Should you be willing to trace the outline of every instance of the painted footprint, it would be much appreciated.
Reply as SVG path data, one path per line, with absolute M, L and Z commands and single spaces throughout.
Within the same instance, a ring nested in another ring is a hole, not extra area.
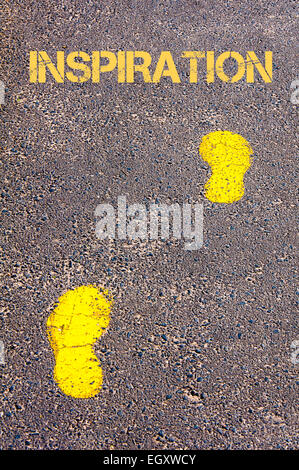
M 77 398 L 88 398 L 93 397 L 101 390 L 103 376 L 99 361 L 93 350 L 93 346 L 97 339 L 102 335 L 104 330 L 108 327 L 113 300 L 109 292 L 92 285 L 88 285 L 69 290 L 58 299 L 58 304 L 47 319 L 47 333 L 55 358 L 54 378 L 64 394 Z
M 253 160 L 252 156 L 253 151 L 250 145 L 242 136 L 226 131 L 217 131 L 210 133 L 203 137 L 199 148 L 199 152 L 203 160 L 209 164 L 212 170 L 212 175 L 205 186 L 205 197 L 212 202 L 223 203 L 231 203 L 239 200 L 243 197 L 245 189 L 243 179 Z

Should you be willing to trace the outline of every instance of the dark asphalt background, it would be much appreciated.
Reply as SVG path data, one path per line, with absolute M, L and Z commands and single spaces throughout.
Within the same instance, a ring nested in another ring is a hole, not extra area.
M 0 367 L 0 447 L 8 449 L 298 449 L 296 394 L 298 370 L 291 360 L 291 342 L 299 338 L 295 307 L 296 157 L 297 107 L 290 102 L 290 83 L 297 78 L 296 57 L 296 1 L 125 1 L 2 1 L 1 38 L 1 78 L 6 84 L 6 105 L 1 107 L 1 217 L 2 281 L 0 338 L 5 343 L 6 365 Z M 170 50 L 176 62 L 183 50 L 239 51 L 254 50 L 262 59 L 265 49 L 274 51 L 273 84 L 239 82 L 235 84 L 213 83 L 188 84 L 187 75 L 181 84 L 173 84 L 166 78 L 157 85 L 140 83 L 120 85 L 111 73 L 99 84 L 57 84 L 51 79 L 45 84 L 29 84 L 29 50 L 45 50 L 52 56 L 58 50 L 106 50 L 144 50 L 151 53 L 155 64 L 161 50 Z M 105 375 L 102 392 L 94 399 L 78 400 L 66 397 L 53 380 L 54 357 L 45 333 L 46 320 L 57 298 L 69 288 L 97 282 L 109 288 L 116 299 L 110 326 L 95 347 Z M 101 202 L 116 204 L 118 195 L 127 195 L 128 203 L 201 201 L 204 205 L 204 247 L 196 252 L 187 252 L 180 241 L 142 243 L 100 242 L 95 236 L 94 208 Z M 203 188 L 210 174 L 209 167 L 199 159 L 198 148 L 202 136 L 217 129 L 240 133 L 254 147 L 254 163 L 245 176 L 246 195 L 239 202 L 229 205 L 213 204 L 203 197 Z

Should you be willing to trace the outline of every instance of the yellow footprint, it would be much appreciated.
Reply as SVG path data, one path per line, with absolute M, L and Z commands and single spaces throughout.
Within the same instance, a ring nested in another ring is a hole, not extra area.
M 103 378 L 99 361 L 93 350 L 93 345 L 109 325 L 111 308 L 113 301 L 108 292 L 92 285 L 88 285 L 69 290 L 58 299 L 58 304 L 47 320 L 47 332 L 51 346 L 53 350 L 56 362 L 54 372 L 54 378 L 63 392 L 75 398 L 89 398 L 95 396 L 101 389 Z
M 251 165 L 253 151 L 250 145 L 242 136 L 226 131 L 217 131 L 210 133 L 203 137 L 202 141 L 199 148 L 199 152 L 204 160 L 209 164 L 212 170 L 212 175 L 205 186 L 205 197 L 212 202 L 223 203 L 231 203 L 237 201 L 243 197 L 244 193 L 244 185 L 243 178 L 245 173 Z

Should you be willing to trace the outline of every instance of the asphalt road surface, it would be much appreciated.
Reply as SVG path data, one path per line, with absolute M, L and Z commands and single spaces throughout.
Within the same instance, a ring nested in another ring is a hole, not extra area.
M 297 404 L 298 369 L 291 345 L 299 338 L 296 305 L 296 172 L 298 149 L 296 145 L 297 105 L 291 102 L 291 82 L 297 78 L 296 55 L 297 10 L 295 1 L 105 1 L 2 1 L 0 79 L 5 83 L 5 105 L 1 105 L 1 254 L 2 280 L 0 338 L 4 346 L 5 364 L 0 365 L 0 448 L 6 449 L 298 449 Z M 150 52 L 155 63 L 161 51 L 169 49 L 176 60 L 184 50 L 256 52 L 262 59 L 265 50 L 273 51 L 273 82 L 265 83 L 258 74 L 255 83 L 225 83 L 216 78 L 214 83 L 173 83 L 169 77 L 154 85 L 138 78 L 134 84 L 120 83 L 110 75 L 98 83 L 57 83 L 51 77 L 44 83 L 29 83 L 29 51 L 42 49 L 54 58 L 56 51 L 133 50 Z M 54 356 L 46 334 L 46 321 L 58 298 L 69 289 L 90 284 L 102 284 L 115 298 L 109 327 L 94 346 L 104 375 L 102 391 L 93 398 L 77 399 L 64 395 L 53 378 Z M 156 202 L 203 202 L 204 214 L 203 248 L 193 251 L 184 250 L 182 240 L 135 241 L 99 240 L 95 235 L 95 207 L 101 203 L 116 204 L 119 195 L 126 195 L 129 204 Z M 245 176 L 245 196 L 232 204 L 213 203 L 204 196 L 204 186 L 211 174 L 209 166 L 200 158 L 198 150 L 203 135 L 222 129 L 244 136 L 254 151 L 254 161 Z

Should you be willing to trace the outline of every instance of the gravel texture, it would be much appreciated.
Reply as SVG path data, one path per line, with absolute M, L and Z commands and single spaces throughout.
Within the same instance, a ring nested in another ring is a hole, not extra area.
M 290 84 L 296 77 L 296 1 L 115 1 L 67 0 L 61 1 L 2 1 L 0 79 L 6 83 L 5 106 L 1 105 L 1 263 L 3 276 L 0 321 L 0 338 L 5 344 L 6 365 L 0 365 L 0 448 L 7 449 L 298 449 L 296 394 L 298 367 L 291 362 L 291 343 L 299 338 L 295 299 L 296 170 L 298 154 L 296 144 L 297 107 L 290 102 Z M 254 51 L 259 54 L 272 49 L 274 60 L 273 83 L 232 83 L 173 84 L 166 78 L 159 84 L 121 84 L 109 77 L 100 83 L 29 84 L 29 51 L 106 50 L 145 50 L 157 58 L 161 50 L 170 50 L 176 58 L 185 50 Z M 95 345 L 104 373 L 103 389 L 95 398 L 82 400 L 64 396 L 53 379 L 54 358 L 46 333 L 46 321 L 58 298 L 68 289 L 99 282 L 112 293 L 115 301 L 108 330 Z M 95 237 L 94 208 L 101 202 L 116 204 L 118 195 L 127 195 L 128 203 L 201 201 L 204 205 L 204 245 L 200 251 L 184 251 L 181 240 L 145 242 L 101 241 Z M 204 186 L 210 175 L 209 166 L 199 158 L 198 147 L 204 134 L 222 129 L 242 135 L 254 149 L 254 160 L 245 177 L 245 196 L 238 202 L 226 205 L 213 203 L 204 198 Z

